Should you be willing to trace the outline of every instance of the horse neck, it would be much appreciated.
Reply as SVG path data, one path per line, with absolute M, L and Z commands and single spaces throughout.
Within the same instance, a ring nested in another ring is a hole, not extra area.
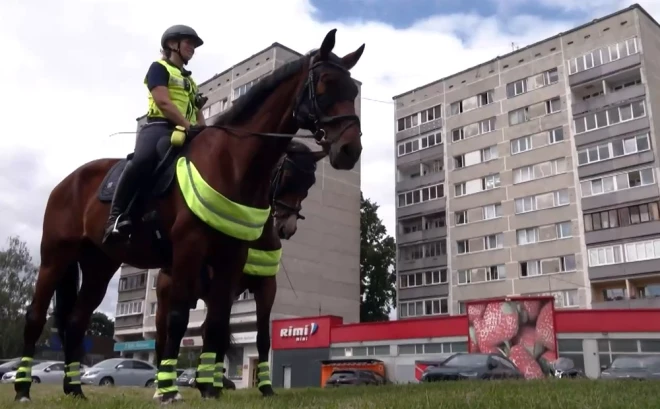
M 299 128 L 292 114 L 296 98 L 305 79 L 306 69 L 284 81 L 263 103 L 251 118 L 242 123 L 230 126 L 253 133 L 271 133 L 290 134 L 292 138 L 282 137 L 251 136 L 232 138 L 216 138 L 218 144 L 224 144 L 225 150 L 224 160 L 229 160 L 232 164 L 234 180 L 238 182 L 238 194 L 245 203 L 260 207 L 268 207 L 271 175 L 280 158 L 284 154 L 289 143 Z
M 264 228 L 262 235 L 256 240 L 250 244 L 250 247 L 256 250 L 267 251 L 277 250 L 282 247 L 280 238 L 277 234 L 274 227 L 274 219 L 272 215 L 268 220 Z

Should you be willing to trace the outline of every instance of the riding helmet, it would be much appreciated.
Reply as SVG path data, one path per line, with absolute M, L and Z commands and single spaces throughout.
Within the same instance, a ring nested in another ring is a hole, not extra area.
M 180 40 L 184 38 L 192 38 L 195 43 L 195 47 L 198 47 L 204 44 L 203 40 L 200 38 L 194 29 L 188 26 L 184 25 L 175 25 L 168 28 L 163 34 L 161 40 L 161 46 L 163 49 L 167 49 L 166 41 L 173 40 Z

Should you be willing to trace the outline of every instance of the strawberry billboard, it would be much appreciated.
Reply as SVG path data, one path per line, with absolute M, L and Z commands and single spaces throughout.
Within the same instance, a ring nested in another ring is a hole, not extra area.
M 550 366 L 557 358 L 557 347 L 554 314 L 554 297 L 524 297 L 493 300 L 483 300 L 466 303 L 468 322 L 469 339 L 468 346 L 470 353 L 494 353 L 503 355 L 513 362 L 524 376 L 529 379 L 542 378 L 551 371 Z

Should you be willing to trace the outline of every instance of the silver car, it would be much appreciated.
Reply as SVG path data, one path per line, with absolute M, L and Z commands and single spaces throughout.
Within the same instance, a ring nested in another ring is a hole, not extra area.
M 127 386 L 153 387 L 155 384 L 157 368 L 147 362 L 135 359 L 119 358 L 112 358 L 100 362 L 88 369 L 81 378 L 83 384 L 106 386 L 116 385 Z
M 64 362 L 60 361 L 43 361 L 33 365 L 31 370 L 32 382 L 34 383 L 59 384 L 63 382 L 64 374 Z M 15 381 L 16 371 L 11 371 L 5 373 L 2 377 L 2 383 L 12 383 Z M 88 368 L 81 364 L 81 374 L 85 372 Z

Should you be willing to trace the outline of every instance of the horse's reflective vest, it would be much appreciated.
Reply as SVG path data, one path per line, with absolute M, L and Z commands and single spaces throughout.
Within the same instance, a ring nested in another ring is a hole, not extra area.
M 246 263 L 243 270 L 245 274 L 267 277 L 276 275 L 279 269 L 279 266 L 282 254 L 282 248 L 270 251 L 258 250 L 251 248 L 248 251 L 248 255 Z
M 192 162 L 187 157 L 179 157 L 176 167 L 177 180 L 181 191 L 187 205 L 193 213 L 209 226 L 220 232 L 240 240 L 253 241 L 261 236 L 271 210 L 269 205 L 266 209 L 253 208 L 232 201 L 213 189 L 202 177 Z
M 195 105 L 195 98 L 198 88 L 196 84 L 192 78 L 183 76 L 180 69 L 170 64 L 164 60 L 158 60 L 157 62 L 164 66 L 169 73 L 169 78 L 168 89 L 170 98 L 179 111 L 191 124 L 195 125 L 197 121 L 197 109 Z M 150 92 L 148 92 L 148 111 L 147 116 L 157 118 L 166 118 L 166 117 L 155 102 Z M 146 77 L 143 84 L 147 85 Z

